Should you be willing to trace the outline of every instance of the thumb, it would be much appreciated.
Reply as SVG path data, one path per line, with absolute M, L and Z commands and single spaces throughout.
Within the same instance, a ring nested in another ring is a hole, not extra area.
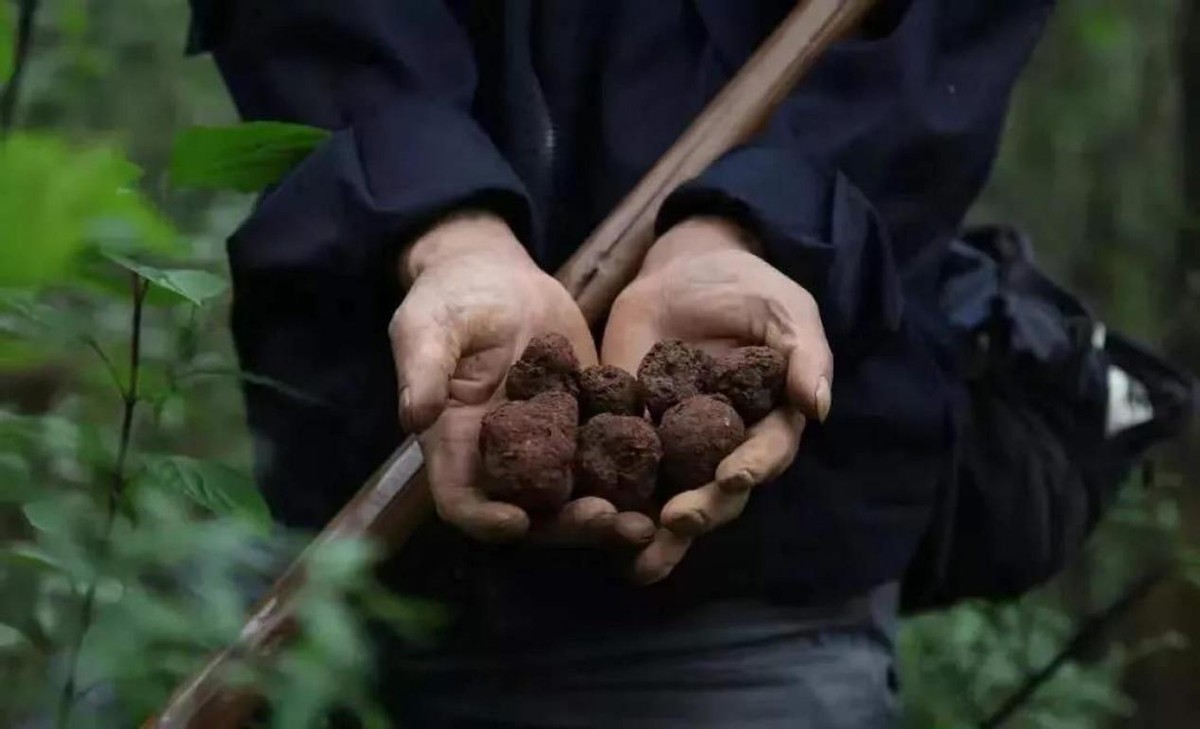
M 767 344 L 786 354 L 788 362 L 785 390 L 789 401 L 795 405 L 806 418 L 824 423 L 832 406 L 833 356 L 827 340 L 816 303 L 805 293 L 805 297 L 788 307 L 792 313 L 790 326 L 777 330 L 778 342 L 768 341 L 774 338 L 768 333 Z
M 406 432 L 420 433 L 432 425 L 446 407 L 450 383 L 461 355 L 460 339 L 456 328 L 447 321 L 449 317 L 436 317 L 433 306 L 410 294 L 393 317 L 389 330 L 399 389 L 400 418 Z
M 788 366 L 786 388 L 789 400 L 796 405 L 805 416 L 823 423 L 828 415 L 832 405 L 832 355 L 822 333 L 819 337 L 807 337 L 794 344 L 788 354 Z

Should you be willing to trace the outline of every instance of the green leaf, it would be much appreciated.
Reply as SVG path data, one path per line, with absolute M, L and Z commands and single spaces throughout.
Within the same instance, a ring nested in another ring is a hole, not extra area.
M 363 592 L 361 596 L 362 603 L 368 614 L 387 625 L 401 637 L 412 643 L 424 643 L 429 641 L 449 624 L 449 614 L 442 604 L 427 600 L 396 596 L 380 586 Z
M 298 612 L 310 645 L 321 654 L 324 663 L 336 667 L 351 668 L 362 659 L 367 650 L 353 613 L 345 603 L 336 600 L 318 599 L 309 599 L 299 606 Z
M 77 341 L 80 336 L 86 332 L 80 317 L 74 315 L 70 309 L 64 306 L 57 306 L 44 302 L 31 292 L 16 290 L 0 290 L 0 314 L 7 315 L 0 323 L 4 330 L 28 339 L 59 341 Z
M 171 179 L 174 185 L 203 188 L 255 192 L 279 181 L 315 148 L 329 137 L 329 132 L 318 128 L 288 123 L 259 121 L 221 127 L 194 127 L 179 134 L 174 143 L 170 168 Z
M 1165 500 L 1157 504 L 1155 511 L 1155 516 L 1158 526 L 1165 531 L 1172 531 L 1178 529 L 1181 521 L 1178 503 L 1172 500 Z
M 375 548 L 366 540 L 345 538 L 316 544 L 306 558 L 307 573 L 310 584 L 324 588 L 346 585 L 359 579 L 365 574 L 376 554 Z
M 36 498 L 40 495 L 38 490 L 34 488 L 32 473 L 29 465 L 25 458 L 16 452 L 0 453 L 0 504 L 24 503 Z
M 124 232 L 108 241 L 108 247 L 129 250 L 140 248 L 165 249 L 177 240 L 174 229 L 134 187 L 141 171 L 112 148 L 101 146 L 74 148 L 57 138 L 30 133 L 15 133 L 0 142 L 0 217 L 7 233 L 0 241 L 3 264 L 0 268 L 0 286 L 28 287 L 63 281 L 73 274 L 78 254 L 94 241 L 97 225 L 118 222 Z
M 17 650 L 28 646 L 32 643 L 21 631 L 14 627 L 6 624 L 0 623 L 0 654 Z
M 49 498 L 30 502 L 22 506 L 22 511 L 31 526 L 38 531 L 49 534 L 64 534 L 69 532 L 72 521 L 67 507 L 60 499 Z
M 11 11 L 11 4 L 6 1 L 0 3 L 0 87 L 4 86 L 13 72 L 15 37 L 15 28 Z
M 214 514 L 238 516 L 262 525 L 270 524 L 269 509 L 251 479 L 236 470 L 219 463 L 182 456 L 155 456 L 147 458 L 144 471 L 137 479 L 136 488 L 159 488 L 181 495 Z
M 39 346 L 32 342 L 5 335 L 2 331 L 4 325 L 0 324 L 0 369 L 30 369 L 49 363 L 53 358 L 53 353 L 46 350 L 45 346 Z
M 12 565 L 28 567 L 41 571 L 45 571 L 57 573 L 68 573 L 67 568 L 59 560 L 32 544 L 24 543 L 16 543 L 0 547 L 0 562 Z
M 133 272 L 164 290 L 174 294 L 198 306 L 224 293 L 227 288 L 227 283 L 224 279 L 205 271 L 190 269 L 163 269 L 140 263 L 119 254 L 105 252 L 105 256 L 119 265 Z

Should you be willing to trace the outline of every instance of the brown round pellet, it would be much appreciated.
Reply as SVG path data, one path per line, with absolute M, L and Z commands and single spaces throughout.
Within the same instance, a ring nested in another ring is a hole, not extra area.
M 579 363 L 570 342 L 561 334 L 549 333 L 534 337 L 528 344 L 520 357 L 510 368 L 505 385 L 507 397 L 511 400 L 526 400 L 544 392 L 556 390 L 577 394 L 576 375 Z
M 481 425 L 480 438 L 484 475 L 483 490 L 492 498 L 514 504 L 534 514 L 544 514 L 556 511 L 570 498 L 573 484 L 573 467 L 576 445 L 578 410 L 574 399 L 565 393 L 552 391 L 539 395 L 528 401 L 513 401 L 502 404 L 484 417 Z
M 769 347 L 761 346 L 752 346 L 735 349 L 715 359 L 706 387 L 707 392 L 725 395 L 747 424 L 752 424 L 760 420 L 780 403 L 787 371 L 787 363 L 783 354 Z
M 578 375 L 580 407 L 585 421 L 603 412 L 618 415 L 641 416 L 644 410 L 644 400 L 641 386 L 633 375 L 617 367 L 605 365 L 585 368 Z
M 713 362 L 711 356 L 678 340 L 667 340 L 655 344 L 639 365 L 637 378 L 642 387 L 648 409 L 656 421 L 671 407 L 691 397 L 701 394 L 710 374 Z
M 665 497 L 701 486 L 713 480 L 718 464 L 746 438 L 743 420 L 723 396 L 700 395 L 688 399 L 668 410 L 663 417 L 658 431 L 663 449 L 663 457 L 660 469 L 660 480 Z
M 595 416 L 580 428 L 578 447 L 576 454 L 576 482 L 580 494 L 595 496 L 608 500 L 620 511 L 649 511 L 653 501 L 659 462 L 662 456 L 662 446 L 653 425 L 641 417 L 605 414 Z

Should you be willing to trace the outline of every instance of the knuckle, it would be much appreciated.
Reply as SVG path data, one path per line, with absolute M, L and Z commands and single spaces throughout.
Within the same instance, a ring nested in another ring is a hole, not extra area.
M 819 351 L 819 362 L 823 371 L 832 377 L 834 365 L 834 358 L 830 347 L 826 339 L 822 335 L 821 340 L 821 347 Z
M 405 325 L 404 321 L 405 315 L 403 306 L 396 309 L 390 319 L 387 328 L 387 332 L 390 340 L 394 343 L 402 338 Z
M 434 498 L 435 512 L 440 520 L 447 523 L 456 524 L 458 512 L 445 498 L 439 496 L 436 489 L 433 494 Z

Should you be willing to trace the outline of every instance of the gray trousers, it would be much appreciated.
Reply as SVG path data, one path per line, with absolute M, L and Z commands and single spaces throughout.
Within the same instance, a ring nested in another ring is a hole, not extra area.
M 555 727 L 708 727 L 858 729 L 895 726 L 899 723 L 893 668 L 893 641 L 897 610 L 897 587 L 891 584 L 843 604 L 815 610 L 747 602 L 715 603 L 681 618 L 641 630 L 602 631 L 561 644 L 552 641 L 492 655 L 393 660 L 399 684 L 409 689 L 390 693 L 399 727 Z

